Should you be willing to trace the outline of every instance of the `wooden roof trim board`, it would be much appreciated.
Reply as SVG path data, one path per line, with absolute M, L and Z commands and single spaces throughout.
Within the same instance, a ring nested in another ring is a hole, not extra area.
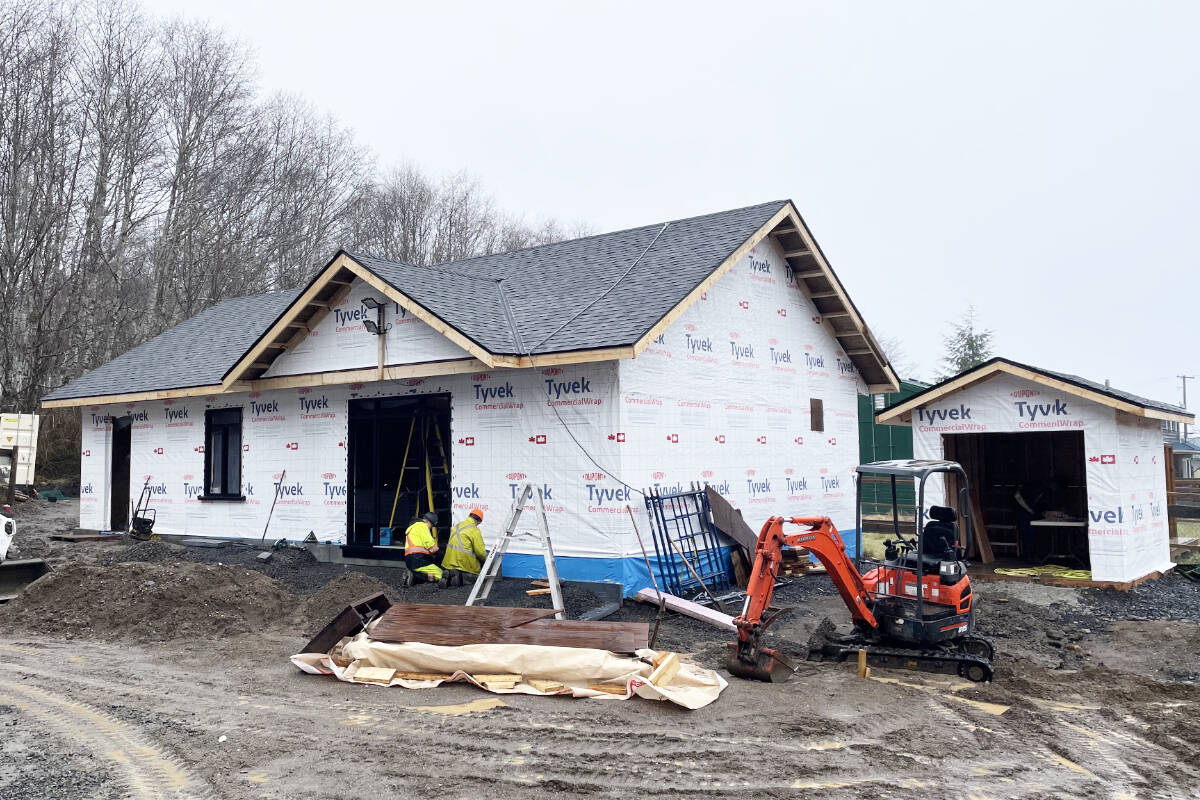
M 42 401 L 42 408 L 61 408 L 181 398 L 326 385 L 337 385 L 380 380 L 377 366 L 359 369 L 280 376 L 238 382 L 228 389 L 218 384 L 163 390 Z M 474 358 L 385 366 L 382 380 L 394 380 L 476 372 L 488 369 L 487 365 Z
M 953 379 L 924 391 L 903 402 L 876 415 L 877 424 L 911 425 L 912 412 L 918 408 L 939 400 L 1002 373 L 1011 375 L 1143 418 L 1191 423 L 1195 420 L 1193 415 L 1148 407 L 1114 397 L 1092 389 L 1003 360 L 997 360 L 984 364 Z
M 494 354 L 484 348 L 457 329 L 385 281 L 369 269 L 360 264 L 351 257 L 346 255 L 348 268 L 358 277 L 455 344 L 465 350 L 490 368 L 501 366 L 515 366 L 515 359 Z

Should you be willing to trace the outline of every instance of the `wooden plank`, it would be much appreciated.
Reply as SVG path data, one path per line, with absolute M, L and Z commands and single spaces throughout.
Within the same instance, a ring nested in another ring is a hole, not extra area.
M 1164 465 L 1167 495 L 1169 504 L 1172 493 L 1176 492 L 1177 487 L 1176 474 L 1173 455 L 1173 449 L 1170 444 L 1164 444 Z M 1176 540 L 1178 536 L 1178 524 L 1177 517 L 1172 515 L 1168 512 L 1168 534 L 1170 540 Z
M 422 681 L 444 681 L 449 680 L 452 676 L 451 674 L 443 673 L 411 672 L 396 672 L 395 677 L 403 680 Z
M 357 668 L 353 677 L 356 680 L 387 684 L 392 680 L 396 673 L 395 668 L 372 667 L 366 666 Z
M 221 384 L 213 384 L 185 388 L 93 396 L 42 401 L 41 408 L 57 408 L 89 406 L 153 400 L 170 399 L 217 394 L 223 390 Z
M 535 679 L 527 679 L 526 683 L 539 691 L 547 693 L 559 693 L 564 691 L 567 687 L 562 683 L 556 681 Z
M 661 599 L 669 609 L 727 630 L 736 631 L 736 627 L 731 616 L 664 592 Z M 659 601 L 658 595 L 653 588 L 642 588 L 637 594 L 637 600 L 657 605 Z
M 628 694 L 628 689 L 626 685 L 600 684 L 587 685 L 589 690 L 611 694 L 615 694 L 624 695 Z
M 662 659 L 656 659 L 657 663 L 654 669 L 648 678 L 649 682 L 657 686 L 668 686 L 678 673 L 681 667 L 678 654 L 670 652 L 663 655 Z
M 538 588 L 528 590 L 524 593 L 528 596 L 537 596 L 550 594 L 552 591 L 552 589 L 548 587 Z
M 532 609 L 482 606 L 449 606 L 406 604 L 394 606 L 386 612 L 372 629 L 371 637 L 379 641 L 395 642 L 416 641 L 435 645 L 452 646 L 482 643 L 507 643 L 604 649 L 616 652 L 632 652 L 646 647 L 649 631 L 648 623 L 545 619 L 556 613 L 556 609 Z

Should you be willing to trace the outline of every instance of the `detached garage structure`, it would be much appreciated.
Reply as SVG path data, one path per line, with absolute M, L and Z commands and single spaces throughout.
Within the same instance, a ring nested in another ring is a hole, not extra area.
M 958 460 L 965 468 L 986 537 L 972 544 L 999 557 L 1029 562 L 1056 561 L 1090 569 L 1093 581 L 1126 582 L 1171 568 L 1162 421 L 1193 422 L 1192 415 L 1178 407 L 1131 395 L 1082 378 L 995 358 L 880 412 L 878 422 L 912 426 L 915 458 Z M 1042 506 L 1050 518 L 1032 522 L 1037 547 L 1033 553 L 1023 549 L 1018 533 L 1021 504 L 1035 504 L 1034 495 L 1043 495 Z M 944 504 L 944 487 L 930 484 L 935 496 L 926 503 Z
M 277 494 L 268 536 L 341 543 L 346 557 L 399 558 L 403 544 L 387 534 L 432 507 L 442 532 L 476 506 L 485 511 L 484 537 L 494 543 L 519 488 L 528 480 L 543 489 L 563 578 L 619 582 L 635 589 L 649 582 L 626 506 L 647 522 L 639 488 L 669 491 L 707 481 L 755 521 L 776 513 L 828 514 L 845 530 L 853 529 L 858 394 L 896 391 L 896 375 L 790 200 L 777 202 L 426 268 L 339 251 L 305 288 L 225 301 L 43 398 L 45 407 L 79 406 L 83 419 L 81 527 L 121 530 L 142 487 L 148 487 L 159 533 L 259 539 Z M 533 575 L 543 569 L 540 556 L 509 552 L 505 572 Z M 536 515 L 524 514 L 520 526 L 533 530 Z

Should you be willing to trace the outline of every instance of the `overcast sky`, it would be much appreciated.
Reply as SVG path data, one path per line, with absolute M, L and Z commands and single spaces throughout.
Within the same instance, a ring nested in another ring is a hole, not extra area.
M 919 377 L 936 376 L 947 325 L 973 303 L 1002 356 L 1099 380 L 1161 400 L 1180 402 L 1179 374 L 1200 374 L 1196 224 L 1200 216 L 1200 2 L 1019 2 L 559 3 L 370 3 L 146 0 L 150 13 L 208 18 L 257 50 L 262 90 L 296 92 L 345 121 L 384 165 L 409 160 L 437 173 L 465 169 L 478 176 L 503 209 L 536 219 L 582 220 L 600 232 L 785 198 L 793 198 L 869 324 L 879 335 L 900 340 Z M 1200 381 L 1195 382 L 1191 407 L 1200 407 Z

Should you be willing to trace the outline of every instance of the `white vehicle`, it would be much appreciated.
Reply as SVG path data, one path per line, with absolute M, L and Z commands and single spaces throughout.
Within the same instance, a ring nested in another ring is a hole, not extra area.
M 3 563 L 7 557 L 8 551 L 15 534 L 15 520 L 13 519 L 11 510 L 6 504 L 0 512 L 0 563 Z

